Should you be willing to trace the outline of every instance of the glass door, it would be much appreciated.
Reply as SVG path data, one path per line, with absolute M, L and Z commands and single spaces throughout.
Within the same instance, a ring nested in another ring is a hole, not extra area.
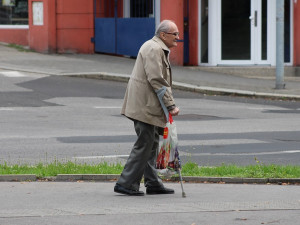
M 221 13 L 220 20 L 220 32 L 221 40 L 219 64 L 268 64 L 268 50 L 267 46 L 268 36 L 268 0 L 221 0 L 220 9 Z
M 251 0 L 222 0 L 221 11 L 221 60 L 251 60 L 251 29 L 249 17 L 251 14 Z

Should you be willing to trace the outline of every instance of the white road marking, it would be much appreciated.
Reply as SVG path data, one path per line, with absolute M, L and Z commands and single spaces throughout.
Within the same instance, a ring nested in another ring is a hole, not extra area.
M 73 157 L 73 159 L 98 159 L 113 158 L 118 158 L 127 157 L 130 155 L 108 155 L 104 156 L 89 156 L 77 157 Z
M 123 107 L 115 106 L 106 106 L 108 107 L 104 106 L 96 106 L 93 108 L 100 109 L 120 109 Z
M 269 142 L 253 139 L 219 139 L 215 140 L 179 140 L 179 145 L 182 146 L 189 146 L 194 145 L 207 146 L 226 145 L 245 144 L 254 144 L 263 143 L 267 143 Z
M 1 74 L 7 77 L 23 77 L 27 76 L 17 71 L 3 71 L 1 72 L 0 73 Z
M 181 151 L 180 150 L 179 155 L 192 156 L 249 156 L 266 155 L 272 155 L 287 154 L 291 154 L 300 153 L 300 150 L 289 150 L 285 151 L 269 152 L 260 152 L 242 153 L 189 153 Z
M 179 151 L 179 156 L 243 156 L 247 155 L 246 156 L 269 155 L 287 154 L 291 154 L 300 153 L 300 150 L 286 150 L 288 151 L 269 152 L 262 152 L 244 153 L 188 153 L 183 151 Z M 118 158 L 124 158 L 124 157 L 128 158 L 130 156 L 128 155 L 109 155 L 105 156 L 87 156 L 77 157 L 73 157 L 73 159 L 99 159 Z
M 12 108 L 0 107 L 0 111 L 13 111 L 15 109 Z

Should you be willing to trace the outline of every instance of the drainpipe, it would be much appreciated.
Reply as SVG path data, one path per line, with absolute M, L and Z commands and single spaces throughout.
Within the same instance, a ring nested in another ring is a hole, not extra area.
M 283 89 L 285 88 L 284 77 L 284 0 L 276 0 L 276 84 L 275 89 Z

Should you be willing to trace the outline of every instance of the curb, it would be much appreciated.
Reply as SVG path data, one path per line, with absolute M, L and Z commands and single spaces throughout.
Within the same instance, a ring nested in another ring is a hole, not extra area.
M 56 177 L 55 181 L 80 181 L 78 180 L 87 181 L 110 181 L 117 180 L 120 176 L 121 175 L 113 174 L 58 174 Z
M 0 182 L 11 182 L 15 181 L 15 182 L 32 181 L 36 181 L 37 179 L 36 175 L 28 174 L 30 175 L 0 175 Z
M 272 93 L 258 92 L 242 90 L 232 89 L 221 88 L 205 86 L 200 86 L 179 82 L 173 81 L 172 88 L 180 90 L 212 95 L 214 94 L 221 95 L 230 95 L 250 97 L 265 98 L 279 99 L 294 100 L 300 100 L 300 95 L 280 94 Z M 121 74 L 102 72 L 97 73 L 67 73 L 61 74 L 62 76 L 75 77 L 94 79 L 108 80 L 115 81 L 126 82 L 130 79 L 130 75 L 126 74 Z
M 35 181 L 48 181 L 65 182 L 88 181 L 95 181 L 102 182 L 115 181 L 121 176 L 117 174 L 59 174 L 55 177 L 51 177 L 39 178 L 35 175 L 0 175 L 0 182 L 12 182 Z M 218 183 L 239 184 L 300 184 L 300 178 L 249 178 L 227 177 L 202 177 L 184 176 L 182 178 L 184 182 L 193 183 Z M 176 182 L 180 181 L 178 177 L 174 177 L 170 179 L 164 179 L 164 181 L 171 182 Z
M 291 184 L 300 184 L 300 178 L 248 178 L 228 177 L 195 177 L 187 176 L 182 178 L 184 182 L 205 183 L 214 183 L 243 184 L 284 184 L 282 183 Z M 173 181 L 180 181 L 178 177 L 177 177 L 170 179 Z
M 242 90 L 232 89 L 220 88 L 204 86 L 199 86 L 183 83 L 177 82 L 173 82 L 173 88 L 180 90 L 187 91 L 195 92 L 204 94 L 213 95 L 215 94 L 220 95 L 229 95 L 240 96 L 249 97 L 266 98 L 279 99 L 296 100 L 300 100 L 300 95 L 279 94 L 273 93 L 257 92 Z
M 205 86 L 200 86 L 179 82 L 173 81 L 172 88 L 185 91 L 195 92 L 210 95 L 232 95 L 244 97 L 270 98 L 275 99 L 295 100 L 300 101 L 300 95 L 280 94 L 249 91 L 244 90 L 230 89 L 213 87 Z M 25 72 L 45 74 L 46 75 L 59 76 L 76 77 L 94 79 L 107 80 L 123 82 L 128 82 L 130 75 L 126 74 L 111 73 L 105 72 L 93 72 L 87 73 L 89 72 L 81 73 L 54 73 L 36 70 L 26 69 L 15 68 L 4 66 L 2 66 L 1 69 L 18 71 Z

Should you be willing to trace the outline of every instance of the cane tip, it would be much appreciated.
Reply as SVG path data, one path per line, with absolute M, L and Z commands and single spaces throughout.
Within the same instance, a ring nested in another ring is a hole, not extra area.
M 184 192 L 182 192 L 182 197 L 185 198 L 186 197 L 186 193 Z

